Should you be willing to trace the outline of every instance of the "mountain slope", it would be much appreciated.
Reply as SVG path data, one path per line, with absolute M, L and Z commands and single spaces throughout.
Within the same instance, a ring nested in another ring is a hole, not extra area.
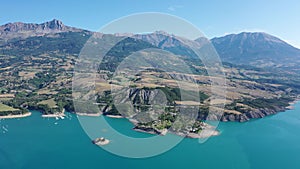
M 248 33 L 244 32 L 239 34 L 233 34 L 222 37 L 210 39 L 215 47 L 223 61 L 232 63 L 237 64 L 241 64 L 257 66 L 262 67 L 273 67 L 271 66 L 281 67 L 294 66 L 298 64 L 300 59 L 300 50 L 277 38 L 268 34 L 264 33 Z
M 158 31 L 148 34 L 140 34 L 134 35 L 134 38 L 142 40 L 152 44 L 153 45 L 157 47 L 168 51 L 178 55 L 184 56 L 187 58 L 197 58 L 198 56 L 186 45 L 179 40 L 183 38 L 181 38 L 174 35 L 172 35 L 162 31 Z

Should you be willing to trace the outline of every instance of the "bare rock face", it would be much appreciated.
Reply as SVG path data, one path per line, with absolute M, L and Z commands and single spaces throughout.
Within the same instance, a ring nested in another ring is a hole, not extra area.
M 47 29 L 54 30 L 59 30 L 61 31 L 66 30 L 69 28 L 65 26 L 61 21 L 55 19 L 53 20 L 52 21 L 41 24 L 42 29 L 47 30 Z
M 157 96 L 159 91 L 157 90 L 152 90 L 136 89 L 129 89 L 128 92 L 128 96 L 133 102 L 133 104 L 151 104 L 149 103 L 155 99 L 155 96 Z M 136 102 L 137 101 L 139 102 Z
M 223 122 L 230 121 L 235 121 L 242 122 L 249 121 L 251 119 L 255 119 L 262 118 L 266 116 L 276 114 L 276 113 L 281 111 L 285 111 L 287 109 L 284 107 L 276 107 L 273 109 L 264 108 L 253 110 L 252 110 L 243 114 L 235 115 L 237 114 L 226 114 L 226 113 L 222 116 L 221 121 L 225 121 Z

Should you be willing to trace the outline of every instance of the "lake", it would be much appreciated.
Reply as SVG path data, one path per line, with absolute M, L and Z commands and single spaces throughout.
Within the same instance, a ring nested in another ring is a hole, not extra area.
M 76 115 L 70 113 L 65 119 L 41 118 L 40 112 L 34 111 L 31 117 L 20 119 L 10 119 L 0 120 L 0 169 L 92 169 L 104 168 L 115 169 L 123 168 L 138 169 L 163 168 L 182 169 L 184 168 L 193 169 L 264 169 L 268 168 L 277 169 L 287 168 L 288 169 L 300 169 L 300 103 L 297 103 L 294 110 L 290 110 L 268 117 L 243 123 L 228 122 L 220 124 L 218 128 L 221 132 L 221 135 L 212 137 L 205 142 L 200 144 L 198 139 L 185 138 L 176 146 L 164 153 L 153 157 L 141 159 L 120 157 L 92 144 L 90 139 L 83 129 Z M 152 136 L 148 134 L 136 132 L 132 130 L 132 124 L 125 119 L 113 119 L 105 117 L 84 117 L 86 121 L 90 120 L 92 124 L 98 118 L 103 118 L 116 130 L 125 135 L 140 138 L 148 138 Z M 111 144 L 106 145 L 112 147 L 116 146 L 127 151 L 133 147 L 128 146 L 120 140 L 112 139 Z M 110 129 L 99 128 L 99 136 L 103 134 L 109 138 Z M 141 151 L 154 149 L 153 146 L 142 146 Z M 179 139 L 174 135 L 169 135 L 165 138 L 174 139 Z

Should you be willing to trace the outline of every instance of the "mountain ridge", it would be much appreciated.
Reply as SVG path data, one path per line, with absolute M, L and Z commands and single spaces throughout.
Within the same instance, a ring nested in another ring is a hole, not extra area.
M 298 65 L 300 61 L 300 49 L 299 49 L 272 35 L 262 32 L 242 32 L 237 34 L 229 34 L 225 36 L 212 38 L 211 41 L 219 55 L 222 61 L 235 64 L 256 66 L 259 67 L 294 67 Z M 91 34 L 95 32 L 64 25 L 62 21 L 55 19 L 39 24 L 18 22 L 10 23 L 0 26 L 0 42 L 4 43 L 8 40 L 13 39 L 24 39 L 29 37 L 42 36 L 50 36 L 50 37 L 59 33 L 70 32 L 75 32 Z M 187 57 L 195 57 L 195 54 L 186 46 L 181 43 L 178 36 L 169 34 L 166 32 L 160 30 L 149 34 L 129 34 L 135 38 L 146 41 L 157 47 L 170 51 L 177 54 L 188 55 Z M 201 44 L 203 41 L 203 36 L 195 40 Z M 121 34 L 114 34 L 114 36 L 125 36 Z
M 65 25 L 61 20 L 53 18 L 52 20 L 41 23 L 36 23 L 16 22 L 11 22 L 1 25 L 0 26 L 0 36 L 3 36 L 3 32 L 6 31 L 17 33 L 21 31 L 32 31 L 34 30 L 39 32 L 42 30 L 46 30 L 50 31 L 51 30 L 55 33 L 70 31 L 84 31 L 93 32 L 95 31 L 87 30 L 83 29 Z M 273 35 L 269 34 L 265 32 L 241 32 L 239 33 L 233 33 L 227 34 L 223 36 L 217 36 L 210 39 L 212 41 L 216 39 L 224 38 L 232 36 L 237 36 L 243 34 L 243 35 L 248 34 L 259 35 L 263 35 L 267 37 L 270 37 L 271 40 L 277 39 L 277 42 L 284 43 L 288 44 L 298 49 L 298 48 L 288 43 Z M 159 30 L 149 34 L 154 34 L 168 36 L 174 36 L 162 30 Z M 131 35 L 140 35 L 138 34 L 128 33 Z M 119 34 L 118 32 L 116 35 Z

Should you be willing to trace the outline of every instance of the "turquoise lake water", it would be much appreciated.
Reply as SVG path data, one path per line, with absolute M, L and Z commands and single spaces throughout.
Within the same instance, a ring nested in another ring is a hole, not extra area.
M 221 135 L 211 138 L 201 145 L 197 139 L 184 139 L 179 144 L 169 151 L 154 157 L 138 159 L 126 158 L 114 155 L 97 146 L 91 144 L 91 140 L 83 130 L 76 116 L 69 114 L 67 118 L 58 120 L 46 118 L 41 118 L 39 112 L 33 112 L 33 116 L 22 119 L 14 119 L 0 120 L 0 169 L 99 169 L 103 168 L 116 169 L 122 168 L 139 169 L 165 168 L 180 169 L 280 169 L 300 169 L 300 103 L 297 103 L 294 110 L 291 110 L 268 117 L 244 123 L 221 123 L 217 129 L 221 131 Z M 116 130 L 123 134 L 135 137 L 148 137 L 152 136 L 145 133 L 141 133 L 131 130 L 132 124 L 125 119 L 115 119 L 105 118 L 110 125 Z M 106 146 L 113 146 L 118 143 L 121 148 L 123 143 L 118 140 L 112 140 L 111 144 Z M 99 129 L 99 134 L 110 133 L 105 129 Z M 152 149 L 153 147 L 145 145 L 144 149 Z M 95 117 L 85 117 L 93 121 Z M 124 147 L 124 149 L 130 149 L 130 147 Z

